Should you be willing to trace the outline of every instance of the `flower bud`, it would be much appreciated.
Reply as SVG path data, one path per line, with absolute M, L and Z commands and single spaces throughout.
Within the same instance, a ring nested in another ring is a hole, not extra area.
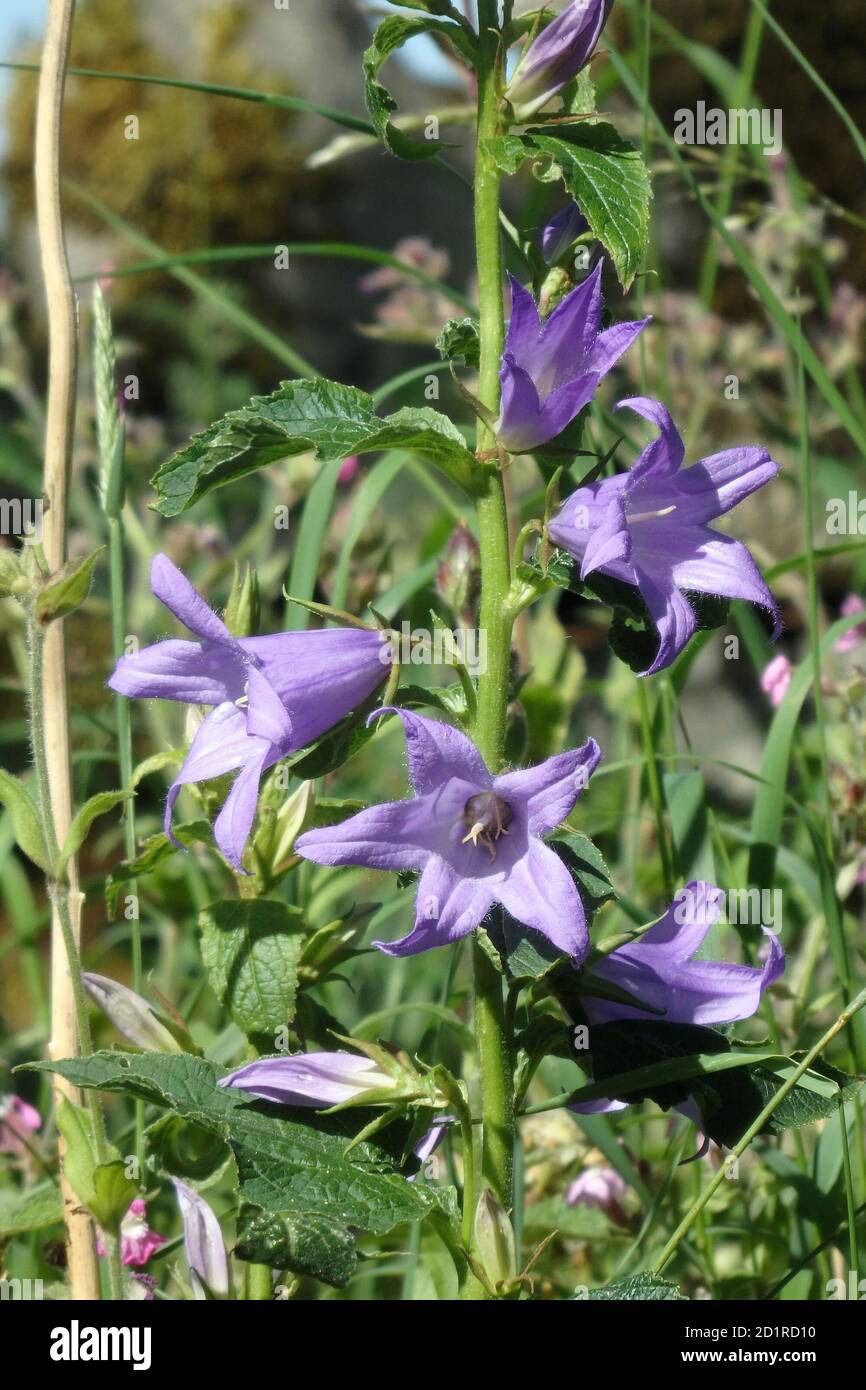
M 542 30 L 523 53 L 505 92 L 507 98 L 523 117 L 530 115 L 544 106 L 561 88 L 578 75 L 593 53 L 610 11 L 613 0 L 574 0 L 563 12 Z
M 225 620 L 226 626 L 233 636 L 240 638 L 253 636 L 258 632 L 260 619 L 260 600 L 258 580 L 255 568 L 250 564 L 242 565 L 236 562 L 234 568 L 233 581 L 225 612 Z
M 499 1201 L 490 1189 L 484 1189 L 476 1208 L 474 1220 L 474 1241 L 479 1258 L 492 1284 L 497 1287 L 507 1285 L 517 1278 L 515 1242 L 512 1226 L 507 1214 Z
M 180 1053 L 183 1049 L 169 1031 L 161 1022 L 148 1002 L 128 987 L 106 977 L 90 973 L 83 973 L 82 979 L 87 993 L 121 1034 L 136 1046 L 148 1051 L 168 1053 Z

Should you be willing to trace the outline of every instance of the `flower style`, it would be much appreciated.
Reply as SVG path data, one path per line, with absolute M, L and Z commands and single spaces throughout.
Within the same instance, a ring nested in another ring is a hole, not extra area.
M 657 425 L 660 435 L 645 448 L 630 471 L 579 488 L 569 496 L 548 527 L 551 539 L 581 562 L 581 579 L 597 571 L 638 588 L 658 631 L 658 655 L 643 674 L 648 675 L 669 666 L 694 634 L 698 620 L 685 594 L 689 591 L 751 601 L 768 609 L 774 619 L 774 640 L 781 628 L 778 606 L 745 545 L 707 526 L 776 476 L 779 467 L 763 448 L 744 446 L 725 450 L 682 470 L 684 445 L 667 409 L 655 400 L 637 397 L 619 402 L 617 409 L 629 408 Z
M 561 14 L 542 30 L 525 51 L 506 89 L 506 97 L 525 116 L 540 109 L 567 83 L 577 76 L 592 55 L 608 17 L 613 0 L 573 0 Z
M 414 930 L 398 943 L 374 943 L 389 955 L 406 956 L 457 940 L 478 926 L 494 903 L 499 903 L 519 922 L 546 935 L 562 952 L 581 960 L 589 950 L 586 920 L 579 894 L 564 864 L 541 838 L 565 820 L 602 756 L 593 738 L 579 748 L 550 758 L 536 767 L 492 777 L 472 740 L 451 726 L 402 710 L 381 711 L 399 714 L 405 730 L 410 777 L 416 794 L 413 799 L 373 806 L 336 825 L 308 831 L 297 839 L 294 849 L 304 857 L 326 865 L 354 864 L 394 871 L 420 869 Z
M 499 442 L 513 454 L 536 448 L 558 435 L 591 400 L 599 383 L 650 320 L 618 324 L 599 333 L 601 314 L 601 262 L 580 285 L 570 292 L 543 322 L 533 295 L 511 276 L 511 312 L 500 369 L 501 407 L 495 430 Z
M 390 665 L 389 645 L 378 631 L 349 628 L 291 632 L 236 639 L 166 555 L 156 555 L 151 568 L 151 590 L 199 640 L 164 640 L 120 660 L 108 683 L 113 690 L 133 698 L 154 697 L 214 707 L 196 733 L 185 760 L 167 795 L 164 824 L 170 839 L 173 807 L 182 786 L 240 771 L 214 824 L 214 837 L 221 852 L 233 867 L 242 872 L 241 857 L 255 817 L 261 774 L 280 759 L 312 742 L 370 695 L 384 680 Z

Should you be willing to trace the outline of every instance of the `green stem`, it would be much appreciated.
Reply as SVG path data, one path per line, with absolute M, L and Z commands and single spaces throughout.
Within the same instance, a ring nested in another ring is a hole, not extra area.
M 666 832 L 664 797 L 656 755 L 647 693 L 644 678 L 638 677 L 636 681 L 641 731 L 649 789 L 654 811 L 666 894 L 668 899 L 673 898 L 674 884 L 674 871 Z
M 28 617 L 28 641 L 30 657 L 30 726 L 39 813 L 49 862 L 46 884 L 49 898 L 61 927 L 71 982 L 78 1035 L 78 1055 L 87 1056 L 92 1050 L 87 999 L 82 982 L 80 958 L 75 938 L 66 885 L 55 879 L 53 865 L 57 863 L 59 851 L 54 825 L 44 726 L 44 635 L 32 608 Z M 86 1102 L 92 1128 L 96 1160 L 99 1165 L 107 1163 L 109 1156 L 103 1112 L 98 1093 L 88 1089 Z M 113 1301 L 122 1299 L 122 1277 L 118 1242 L 106 1235 L 106 1244 L 110 1294 Z
M 112 638 L 115 660 L 123 656 L 126 630 L 126 615 L 124 565 L 124 529 L 120 513 L 108 517 L 109 569 Z M 118 761 L 121 785 L 126 790 L 132 785 L 133 767 L 130 703 L 124 695 L 116 695 L 115 703 Z M 137 902 L 131 924 L 131 941 L 133 988 L 140 995 L 143 989 L 143 971 L 141 926 Z M 131 800 L 125 804 L 122 815 L 125 854 L 128 861 L 134 861 L 136 854 L 136 837 L 134 804 Z M 135 1150 L 140 1173 L 143 1173 L 144 1153 L 144 1103 L 135 1101 Z M 128 886 L 130 894 L 137 898 L 137 882 L 131 881 Z
M 474 194 L 474 211 L 479 303 L 480 357 L 478 394 L 482 403 L 495 413 L 499 405 L 499 365 L 503 346 L 502 269 L 499 211 L 499 171 L 486 145 L 498 131 L 501 52 L 496 0 L 479 0 L 478 118 Z M 507 508 L 501 471 L 487 466 L 485 488 L 477 503 L 481 572 L 480 630 L 486 641 L 486 662 L 479 675 L 475 739 L 491 772 L 501 767 L 505 743 L 512 619 L 507 603 L 510 585 L 510 553 Z M 475 984 L 475 1026 L 482 1080 L 483 1178 L 507 1209 L 511 1206 L 514 1127 L 513 1076 L 510 1039 L 506 1035 L 502 978 L 477 941 L 473 948 Z M 479 421 L 477 444 L 480 453 L 490 449 L 494 442 L 489 428 Z
M 273 1297 L 272 1275 L 270 1267 L 262 1264 L 251 1264 L 246 1268 L 245 1291 L 247 1300 L 264 1301 L 272 1301 Z

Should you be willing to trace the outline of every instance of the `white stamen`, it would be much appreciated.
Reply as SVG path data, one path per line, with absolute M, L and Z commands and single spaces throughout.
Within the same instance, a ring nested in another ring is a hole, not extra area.
M 627 514 L 627 520 L 629 524 L 636 522 L 660 518 L 670 514 L 676 510 L 675 504 L 662 509 L 652 511 Z

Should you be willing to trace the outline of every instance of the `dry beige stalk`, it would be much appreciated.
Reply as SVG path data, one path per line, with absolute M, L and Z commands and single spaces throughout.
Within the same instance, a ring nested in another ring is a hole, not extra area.
M 49 330 L 49 377 L 44 457 L 44 549 L 50 569 L 56 570 L 66 559 L 67 497 L 75 403 L 77 355 L 77 306 L 70 278 L 64 241 L 60 187 L 60 150 L 64 86 L 75 0 L 49 0 L 47 24 L 42 56 L 36 119 L 34 174 L 37 224 Z M 65 840 L 72 812 L 65 649 L 63 621 L 52 622 L 45 640 L 43 720 L 55 831 L 59 845 Z M 67 1244 L 70 1297 L 75 1300 L 99 1299 L 99 1274 L 92 1219 L 80 1205 L 65 1176 L 61 1174 Z M 77 1054 L 78 1032 L 68 961 L 56 908 L 52 914 L 52 984 L 50 1057 L 61 1058 Z M 81 901 L 76 864 L 71 862 L 68 871 L 69 910 L 77 943 L 80 935 Z M 54 1090 L 58 1101 L 64 1096 L 80 1101 L 80 1094 L 57 1077 Z

